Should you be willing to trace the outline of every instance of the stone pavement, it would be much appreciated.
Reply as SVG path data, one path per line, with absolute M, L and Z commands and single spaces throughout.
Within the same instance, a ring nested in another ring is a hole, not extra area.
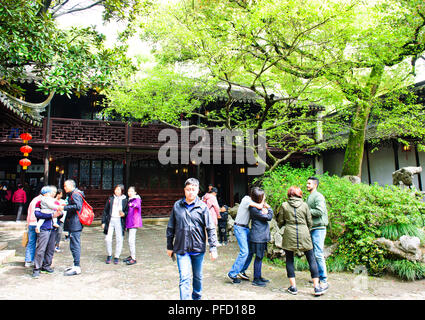
M 56 271 L 52 274 L 41 274 L 40 279 L 31 279 L 32 269 L 24 267 L 24 249 L 20 245 L 22 230 L 0 230 L 0 242 L 8 242 L 8 248 L 16 251 L 14 259 L 0 266 L 0 300 L 29 299 L 65 300 L 85 299 L 106 300 L 175 300 L 179 300 L 177 265 L 166 254 L 165 225 L 146 225 L 137 232 L 137 264 L 128 266 L 123 263 L 106 265 L 104 261 L 106 256 L 105 251 L 104 236 L 100 226 L 86 227 L 82 235 L 82 255 L 81 260 L 82 274 L 70 277 L 63 276 L 64 269 L 73 263 L 68 242 L 62 242 L 62 252 L 55 253 L 53 266 Z M 329 274 L 330 290 L 323 296 L 314 298 L 312 287 L 308 282 L 310 272 L 296 272 L 299 293 L 296 297 L 282 290 L 289 286 L 285 270 L 271 265 L 263 264 L 263 276 L 271 280 L 266 288 L 255 287 L 246 281 L 236 285 L 230 283 L 226 276 L 238 252 L 237 242 L 233 241 L 227 246 L 218 248 L 219 258 L 213 263 L 206 254 L 204 264 L 204 284 L 203 299 L 214 300 L 285 300 L 386 299 L 425 299 L 425 281 L 405 282 L 389 277 L 382 278 L 366 277 L 360 278 L 352 273 L 333 273 Z M 123 250 L 121 258 L 126 258 L 129 254 L 126 234 Z M 252 275 L 252 264 L 247 273 Z

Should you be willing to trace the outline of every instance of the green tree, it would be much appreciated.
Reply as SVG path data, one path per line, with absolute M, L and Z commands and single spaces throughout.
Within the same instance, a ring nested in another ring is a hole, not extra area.
M 326 87 L 327 79 L 316 77 L 306 79 L 282 70 L 282 65 L 291 65 L 291 60 L 300 61 L 301 66 L 308 68 L 311 61 L 302 62 L 298 51 L 308 41 L 314 38 L 313 32 L 327 22 L 326 16 L 321 20 L 314 19 L 317 5 L 315 1 L 306 2 L 304 11 L 297 12 L 299 5 L 295 2 L 276 2 L 274 7 L 267 1 L 248 10 L 235 1 L 183 1 L 167 6 L 157 5 L 142 25 L 142 39 L 154 43 L 154 53 L 159 65 L 150 71 L 148 76 L 107 93 L 109 108 L 123 114 L 123 109 L 144 121 L 159 120 L 178 127 L 179 116 L 172 124 L 168 114 L 183 114 L 188 118 L 195 115 L 202 120 L 197 126 L 213 128 L 266 130 L 268 145 L 267 152 L 270 162 L 269 170 L 296 153 L 316 143 L 313 134 L 318 119 L 311 110 L 312 103 L 328 102 L 340 99 L 337 95 L 330 95 Z M 291 46 L 277 53 L 274 44 L 264 44 L 269 29 L 278 30 L 292 36 Z M 199 100 L 213 101 L 218 96 L 225 97 L 223 109 L 199 113 Z M 236 103 L 242 97 L 254 97 L 257 106 Z M 181 100 L 182 93 L 186 99 L 186 103 L 174 105 L 169 103 L 170 99 Z M 285 150 L 285 155 L 279 157 L 270 151 L 275 147 Z M 166 85 L 169 78 L 174 79 L 173 85 Z M 150 105 L 151 97 L 155 97 L 155 106 Z M 291 14 L 281 15 L 281 11 L 290 11 Z M 329 9 L 323 15 L 330 15 L 333 11 Z M 157 82 L 156 86 L 151 86 L 152 79 Z M 191 90 L 184 89 L 192 82 Z M 171 76 L 165 78 L 160 76 L 167 73 Z M 155 93 L 155 87 L 161 88 Z M 344 10 L 343 15 L 349 14 Z
M 408 1 L 386 0 L 370 2 L 352 1 L 328 1 L 220 0 L 202 1 L 192 0 L 178 2 L 167 6 L 157 5 L 142 23 L 143 39 L 155 42 L 155 55 L 161 65 L 156 70 L 164 69 L 185 78 L 184 84 L 193 79 L 193 87 L 199 87 L 199 83 L 222 84 L 227 101 L 221 111 L 197 115 L 211 126 L 234 128 L 266 129 L 267 133 L 268 153 L 272 169 L 297 151 L 303 151 L 319 142 L 312 135 L 318 119 L 310 114 L 308 106 L 319 104 L 326 107 L 325 115 L 333 113 L 333 117 L 322 118 L 324 132 L 331 136 L 348 129 L 349 135 L 342 174 L 360 175 L 366 127 L 373 115 L 379 130 L 391 130 L 397 133 L 405 132 L 406 128 L 416 128 L 408 131 L 418 137 L 424 136 L 420 115 L 424 112 L 410 99 L 401 102 L 399 98 L 404 88 L 413 83 L 414 63 L 424 51 L 424 16 L 420 1 Z M 236 106 L 235 90 L 248 92 L 256 96 L 260 109 L 249 117 L 245 116 L 253 109 Z M 272 147 L 279 147 L 287 153 L 279 159 L 269 151 Z M 186 106 L 181 112 L 188 116 L 196 114 L 198 106 L 193 105 L 192 113 Z M 392 103 L 382 103 L 384 95 Z M 111 108 L 117 107 L 112 103 Z
M 128 76 L 136 70 L 131 60 L 126 56 L 127 46 L 124 42 L 125 36 L 113 48 L 105 47 L 105 36 L 96 31 L 95 27 L 89 27 L 85 28 L 73 27 L 68 30 L 63 30 L 58 27 L 54 17 L 60 14 L 71 13 L 78 8 L 82 10 L 88 8 L 77 6 L 67 9 L 63 6 L 69 1 L 5 0 L 0 3 L 0 90 L 17 96 L 23 93 L 22 89 L 19 85 L 19 80 L 24 79 L 30 76 L 34 78 L 39 89 L 47 94 L 54 92 L 68 95 L 72 92 L 83 93 L 90 88 L 102 89 L 109 86 L 123 76 Z M 92 5 L 101 5 L 105 6 L 104 19 L 126 19 L 130 22 L 142 9 L 142 1 L 110 1 L 92 1 Z M 131 4 L 130 9 L 125 7 Z

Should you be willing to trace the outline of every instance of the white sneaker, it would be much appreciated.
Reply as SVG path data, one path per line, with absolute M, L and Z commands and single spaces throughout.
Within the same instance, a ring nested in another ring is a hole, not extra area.
M 34 262 L 25 262 L 25 266 L 26 268 L 33 267 L 34 266 Z
M 65 270 L 64 275 L 66 276 L 70 276 L 77 275 L 81 273 L 81 268 L 77 266 L 73 266 L 73 267 L 67 270 Z

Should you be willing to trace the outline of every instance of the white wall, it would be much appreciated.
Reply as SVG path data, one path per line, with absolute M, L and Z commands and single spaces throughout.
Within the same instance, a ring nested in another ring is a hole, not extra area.
M 336 175 L 340 176 L 342 171 L 343 162 L 344 160 L 345 150 L 335 150 L 323 154 L 323 167 L 324 171 L 329 173 L 331 175 Z M 366 154 L 364 153 L 363 157 L 362 166 L 362 170 L 361 179 L 363 183 L 369 183 L 368 176 L 367 167 Z
M 394 152 L 392 146 L 386 146 L 381 146 L 381 147 L 373 152 L 369 152 L 369 158 L 371 177 L 371 183 L 378 182 L 379 185 L 392 185 L 392 174 L 395 170 L 395 165 Z

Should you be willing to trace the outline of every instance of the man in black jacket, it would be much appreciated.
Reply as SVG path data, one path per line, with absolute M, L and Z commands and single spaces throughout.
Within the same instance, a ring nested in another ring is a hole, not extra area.
M 69 179 L 64 182 L 64 189 L 68 196 L 68 205 L 64 206 L 63 210 L 66 211 L 66 217 L 64 223 L 64 230 L 69 232 L 70 245 L 70 249 L 74 260 L 72 267 L 66 269 L 64 275 L 68 276 L 77 275 L 81 273 L 80 263 L 81 247 L 81 233 L 83 229 L 83 226 L 80 221 L 77 212 L 81 210 L 83 205 L 83 198 L 84 194 L 76 188 L 76 184 L 74 180 Z
M 209 211 L 205 203 L 199 199 L 198 195 L 199 191 L 199 181 L 194 178 L 189 178 L 185 183 L 184 191 L 185 197 L 175 202 L 170 217 L 166 232 L 167 240 L 167 253 L 170 258 L 176 254 L 180 278 L 179 285 L 180 295 L 180 299 L 185 300 L 191 298 L 195 300 L 201 299 L 202 293 L 202 268 L 203 260 L 206 249 L 206 238 L 208 234 L 209 248 L 211 260 L 217 259 L 217 239 L 215 226 L 209 214 Z M 193 288 L 191 294 L 190 285 L 191 270 L 193 273 Z

